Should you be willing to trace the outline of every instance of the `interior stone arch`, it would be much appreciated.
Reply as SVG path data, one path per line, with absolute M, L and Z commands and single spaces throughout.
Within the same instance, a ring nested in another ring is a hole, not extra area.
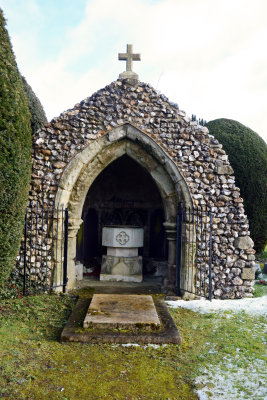
M 106 249 L 102 245 L 102 235 L 103 227 L 111 225 L 136 226 L 142 227 L 144 231 L 144 242 L 138 253 L 143 259 L 143 276 L 146 280 L 156 276 L 164 277 L 167 271 L 167 241 L 163 223 L 166 219 L 161 195 L 156 184 L 148 171 L 127 154 L 125 154 L 111 163 L 98 175 L 88 190 L 83 207 L 82 216 L 83 223 L 77 235 L 77 241 L 76 262 L 85 279 L 90 279 L 90 277 L 100 278 L 102 259 L 106 254 Z
M 75 287 L 76 279 L 75 265 L 76 249 L 76 239 L 77 233 L 82 222 L 81 216 L 85 199 L 89 189 L 96 178 L 110 163 L 126 154 L 137 162 L 147 170 L 156 184 L 161 195 L 166 219 L 164 224 L 169 244 L 169 258 L 168 262 L 170 270 L 175 270 L 175 261 L 176 219 L 178 203 L 182 202 L 188 206 L 192 206 L 192 200 L 187 186 L 177 167 L 174 163 L 156 143 L 148 136 L 128 123 L 111 131 L 99 139 L 91 143 L 81 152 L 74 157 L 65 170 L 60 181 L 55 203 L 56 207 L 68 204 L 70 215 L 69 219 L 68 262 L 68 289 Z M 55 279 L 57 279 L 57 269 L 56 267 Z M 61 246 L 60 242 L 57 246 Z

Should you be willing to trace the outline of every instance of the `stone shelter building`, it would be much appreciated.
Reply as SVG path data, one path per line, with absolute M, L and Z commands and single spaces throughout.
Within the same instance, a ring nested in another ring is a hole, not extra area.
M 254 268 L 254 257 L 253 242 L 250 238 L 248 221 L 244 213 L 243 202 L 225 151 L 215 138 L 209 134 L 208 129 L 191 120 L 179 107 L 146 83 L 140 82 L 130 63 L 118 79 L 52 120 L 34 135 L 32 157 L 33 165 L 30 198 L 31 203 L 43 202 L 47 207 L 69 207 L 68 242 L 68 280 L 67 289 L 76 288 L 79 279 L 98 279 L 101 271 L 101 260 L 106 251 L 102 244 L 103 226 L 141 226 L 144 231 L 144 243 L 138 254 L 143 258 L 143 276 L 162 276 L 162 287 L 169 291 L 175 289 L 176 261 L 179 256 L 176 245 L 177 231 L 177 214 L 180 208 L 210 210 L 212 215 L 212 293 L 214 298 L 237 298 L 249 296 L 253 290 Z M 193 252 L 192 261 L 183 259 L 181 268 L 189 268 L 189 262 L 195 263 L 195 272 L 190 278 L 190 285 L 196 285 L 198 267 L 208 268 L 199 255 L 197 246 L 198 228 L 190 226 L 195 240 L 194 245 L 189 251 Z M 57 282 L 60 267 L 56 256 L 52 255 L 50 266 L 51 279 Z M 126 53 L 120 56 L 127 58 L 131 52 Z M 53 239 L 51 234 L 49 244 Z

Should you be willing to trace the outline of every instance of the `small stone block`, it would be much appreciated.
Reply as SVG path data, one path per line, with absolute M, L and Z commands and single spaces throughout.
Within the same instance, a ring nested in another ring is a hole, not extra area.
M 223 165 L 217 165 L 216 169 L 216 173 L 219 175 L 232 175 L 234 172 L 231 166 L 229 165 L 221 164 Z
M 132 257 L 116 257 L 107 255 L 103 255 L 102 260 L 100 279 L 102 281 L 114 281 L 137 282 L 141 282 L 143 278 L 142 275 L 142 256 Z
M 244 280 L 254 280 L 255 278 L 255 272 L 254 268 L 243 268 L 241 275 L 241 278 Z
M 234 241 L 234 246 L 239 249 L 243 250 L 247 250 L 248 249 L 253 248 L 254 244 L 253 240 L 248 236 L 243 236 L 236 238 Z
M 111 247 L 107 247 L 107 254 L 108 256 L 119 257 L 138 257 L 138 248 L 121 248 Z
M 86 316 L 84 320 L 83 327 L 86 328 L 92 327 L 99 328 L 117 328 L 119 327 L 128 329 L 134 327 L 139 324 L 150 325 L 151 328 L 160 326 L 160 321 L 151 295 L 130 295 L 108 294 L 94 294 Z
M 100 277 L 100 281 L 119 282 L 128 282 L 139 283 L 143 281 L 143 276 L 141 275 L 132 275 L 126 276 L 128 275 L 112 274 L 103 274 L 101 273 Z

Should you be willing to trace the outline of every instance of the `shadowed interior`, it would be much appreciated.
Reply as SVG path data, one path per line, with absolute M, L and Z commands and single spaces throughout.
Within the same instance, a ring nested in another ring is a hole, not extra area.
M 90 276 L 98 276 L 100 271 L 101 259 L 102 255 L 106 253 L 106 248 L 102 246 L 102 227 L 108 225 L 131 225 L 144 227 L 144 247 L 139 249 L 139 255 L 143 255 L 143 274 L 152 274 L 156 272 L 156 264 L 160 262 L 161 266 L 165 261 L 167 270 L 167 242 L 163 225 L 165 219 L 162 200 L 158 189 L 156 185 L 148 172 L 134 160 L 127 155 L 124 155 L 110 164 L 100 173 L 91 186 L 85 200 L 82 215 L 83 222 L 77 236 L 77 249 L 76 262 L 79 261 L 84 265 L 84 274 Z

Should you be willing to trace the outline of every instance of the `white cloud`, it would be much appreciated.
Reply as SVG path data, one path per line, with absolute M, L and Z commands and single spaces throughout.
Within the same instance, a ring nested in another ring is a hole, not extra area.
M 14 38 L 14 48 L 20 68 L 40 98 L 50 119 L 115 79 L 125 68 L 123 63 L 117 61 L 117 53 L 125 50 L 126 43 L 133 43 L 135 51 L 142 53 L 142 63 L 135 63 L 134 68 L 142 81 L 148 82 L 155 86 L 188 112 L 208 120 L 223 117 L 235 119 L 250 127 L 263 136 L 267 134 L 266 108 L 267 78 L 267 58 L 265 49 L 267 40 L 267 29 L 266 25 L 267 5 L 265 0 L 182 0 L 163 0 L 159 1 L 133 0 L 88 0 L 82 20 L 77 26 L 66 33 L 63 48 L 55 55 L 43 54 L 41 62 L 38 50 L 38 25 L 34 24 L 25 31 L 26 38 L 17 34 Z M 39 0 L 25 1 L 32 16 L 40 14 L 41 4 Z

